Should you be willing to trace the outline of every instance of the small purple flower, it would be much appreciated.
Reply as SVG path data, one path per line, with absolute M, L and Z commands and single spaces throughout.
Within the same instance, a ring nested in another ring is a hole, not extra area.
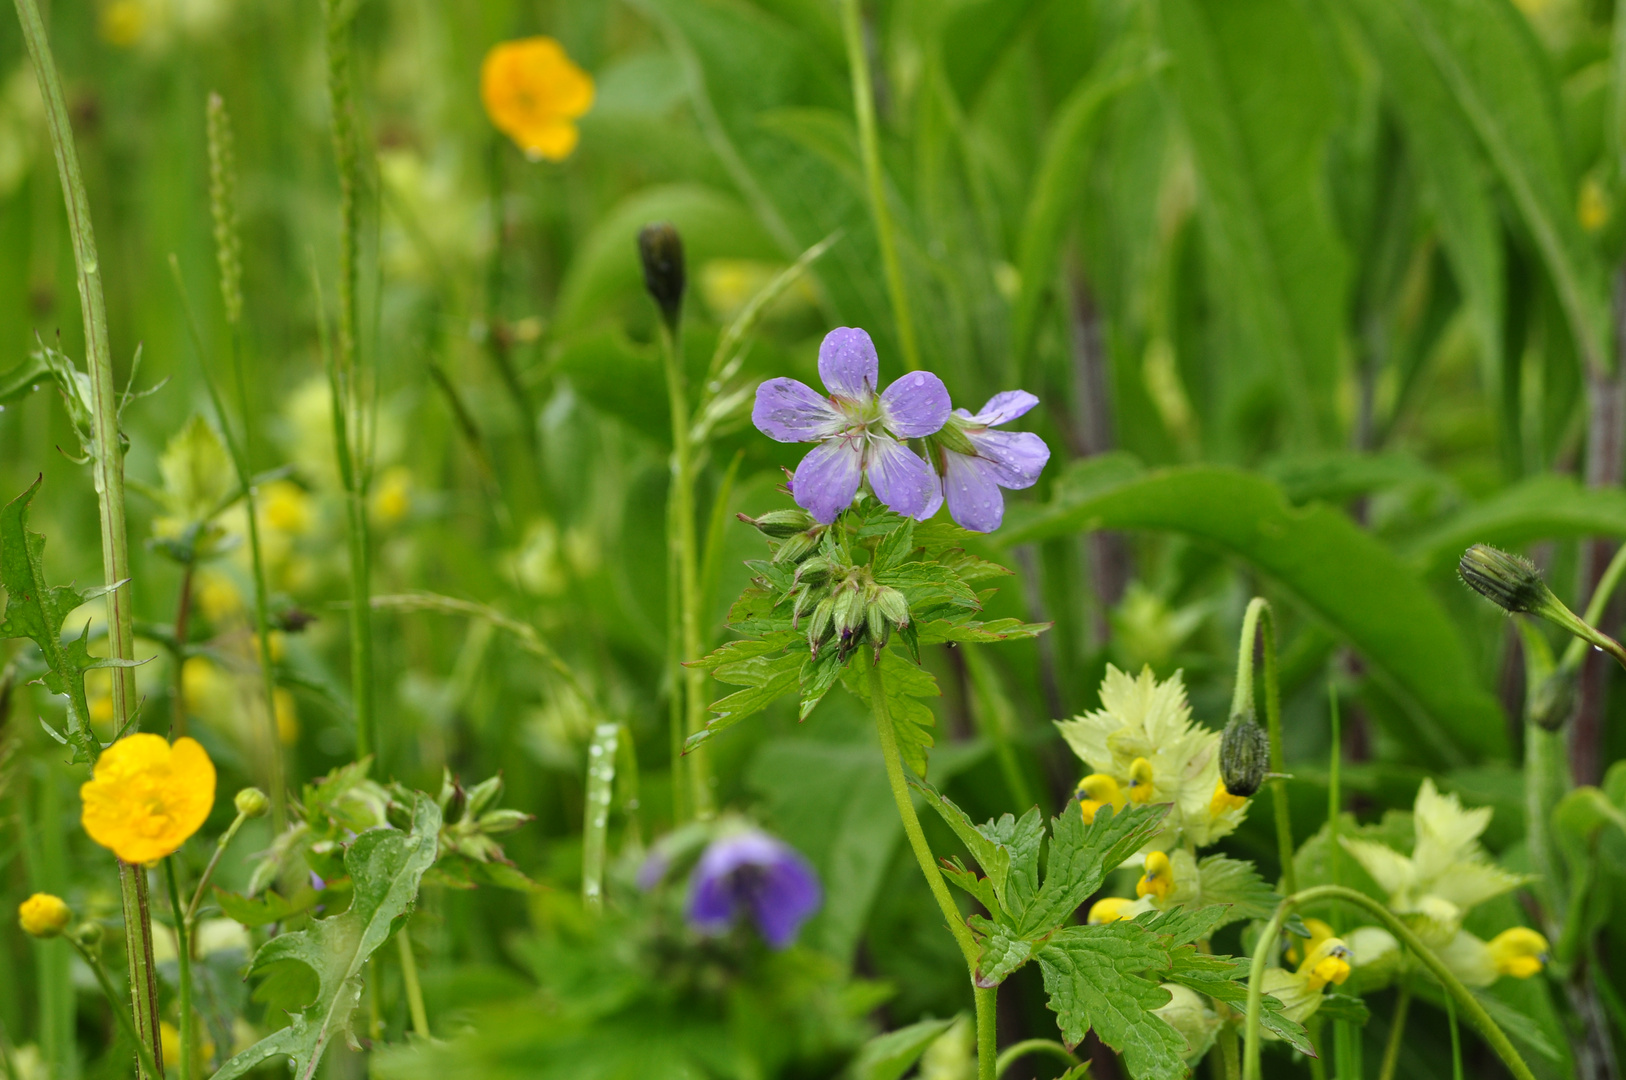
M 941 476 L 941 486 L 921 517 L 931 517 L 946 499 L 953 520 L 967 530 L 985 533 L 995 531 L 1003 521 L 1004 499 L 1000 489 L 1024 489 L 1033 486 L 1051 454 L 1048 447 L 1036 433 L 991 430 L 1019 418 L 1039 403 L 1037 397 L 1023 390 L 996 393 L 975 416 L 962 409 L 956 409 L 931 445 Z
M 942 380 L 928 372 L 912 372 L 877 394 L 879 362 L 873 342 L 863 329 L 841 327 L 831 331 L 821 343 L 818 365 L 821 379 L 830 393 L 827 398 L 798 380 L 780 377 L 766 381 L 758 389 L 753 415 L 754 424 L 772 439 L 782 442 L 819 442 L 797 467 L 791 487 L 796 502 L 826 525 L 851 503 L 866 476 L 877 498 L 895 512 L 924 520 L 942 502 L 938 483 L 929 464 L 899 441 L 928 436 L 940 430 L 950 415 L 950 399 Z
M 721 837 L 708 845 L 691 877 L 688 916 L 691 926 L 710 935 L 726 932 L 743 907 L 749 913 L 768 945 L 776 949 L 785 948 L 794 940 L 803 922 L 817 910 L 822 901 L 822 891 L 814 870 L 798 852 L 767 834 L 753 830 Z

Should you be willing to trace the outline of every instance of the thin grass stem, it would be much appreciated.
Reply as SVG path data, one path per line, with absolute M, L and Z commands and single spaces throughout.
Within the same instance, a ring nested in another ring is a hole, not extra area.
M 407 927 L 404 923 L 397 935 L 397 942 L 402 968 L 402 973 L 409 1012 L 414 1032 L 426 1040 L 432 1036 L 415 957 Z
M 1378 1080 L 1394 1080 L 1411 1002 L 1411 992 L 1403 985 L 1399 991 Z
M 196 1054 L 195 1044 L 196 1036 L 193 1009 L 192 959 L 192 936 L 186 913 L 182 907 L 175 866 L 175 856 L 171 855 L 163 859 L 165 880 L 174 918 L 179 989 L 178 1012 L 180 1047 L 179 1080 L 191 1080 Z

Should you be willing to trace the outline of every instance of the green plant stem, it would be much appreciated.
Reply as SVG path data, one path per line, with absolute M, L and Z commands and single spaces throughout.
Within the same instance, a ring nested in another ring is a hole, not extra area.
M 1256 943 L 1251 964 L 1246 1014 L 1244 1066 L 1244 1080 L 1260 1080 L 1260 1020 L 1262 1012 L 1263 976 L 1286 918 L 1296 907 L 1332 900 L 1342 901 L 1361 908 L 1376 919 L 1413 953 L 1444 988 L 1449 996 L 1478 1029 L 1517 1080 L 1535 1080 L 1532 1072 L 1504 1033 L 1473 995 L 1404 922 L 1377 901 L 1355 890 L 1340 886 L 1316 886 L 1284 897 Z
M 136 1029 L 130 1017 L 121 1006 L 121 995 L 115 990 L 98 953 L 74 941 L 72 943 L 93 973 L 121 1030 L 135 1045 L 141 1069 L 148 1076 L 162 1078 L 164 1074 L 152 1049 Z
M 1393 1080 L 1397 1066 L 1411 1001 L 1411 992 L 1403 985 L 1399 990 L 1389 1034 L 1379 1074 L 1378 1080 Z
M 603 904 L 603 882 L 607 845 L 608 819 L 613 798 L 618 746 L 621 739 L 621 726 L 612 721 L 596 725 L 589 747 L 583 833 L 582 878 L 582 900 L 589 911 L 601 912 Z
M 224 853 L 242 826 L 248 819 L 247 815 L 240 812 L 217 842 L 215 849 L 198 882 L 191 900 L 185 911 L 185 920 L 189 928 L 193 924 L 209 883 Z
M 182 907 L 175 868 L 175 856 L 164 857 L 164 875 L 173 913 L 175 925 L 179 989 L 178 1013 L 180 1041 L 180 1055 L 179 1074 L 180 1080 L 191 1080 L 195 1056 L 195 1031 L 192 1002 L 193 996 L 191 961 L 191 934 L 186 913 Z
M 1445 1002 L 1447 1014 L 1452 1054 L 1453 1080 L 1463 1080 L 1463 1071 L 1462 1052 L 1459 1027 L 1453 1001 L 1448 997 Z
M 1263 638 L 1263 675 L 1265 686 L 1265 711 L 1269 741 L 1271 779 L 1278 853 L 1281 863 L 1281 891 L 1285 896 L 1297 892 L 1293 837 L 1287 791 L 1281 729 L 1279 681 L 1273 612 L 1267 600 L 1256 596 L 1250 602 L 1245 613 L 1238 656 L 1238 667 L 1230 716 L 1251 716 L 1255 715 L 1254 694 L 1254 646 L 1257 635 Z
M 1226 1080 L 1241 1080 L 1241 1068 L 1238 1041 L 1235 1024 L 1227 1023 L 1222 1026 L 1217 1038 L 1217 1046 L 1224 1074 Z
M 996 989 L 978 986 L 976 975 L 979 950 L 969 928 L 955 903 L 928 843 L 914 809 L 888 706 L 884 681 L 879 665 L 872 663 L 869 674 L 871 703 L 888 779 L 906 836 L 927 883 L 967 964 L 973 988 L 977 1027 L 979 1080 L 996 1080 L 997 1034 L 995 1027 Z
M 1019 1042 L 1007 1048 L 999 1054 L 996 1060 L 995 1071 L 996 1076 L 1003 1076 L 1006 1070 L 1019 1059 L 1030 1054 L 1039 1053 L 1047 1054 L 1070 1065 L 1079 1065 L 1080 1059 L 1062 1044 L 1053 1039 L 1035 1038 Z
M 424 1039 L 430 1039 L 431 1033 L 415 958 L 412 947 L 407 925 L 403 924 L 397 935 L 397 939 L 408 1006 L 414 1032 Z
M 874 97 L 859 5 L 859 0 L 841 0 L 840 11 L 850 72 L 860 150 L 867 186 L 867 191 L 904 364 L 911 371 L 920 369 L 919 350 L 886 196 L 886 188 L 877 130 Z
M 193 583 L 195 567 L 195 557 L 184 565 L 179 590 L 174 628 L 175 645 L 173 651 L 172 692 L 172 723 L 174 735 L 178 737 L 187 734 L 187 714 L 184 691 L 183 671 L 193 595 Z
M 373 648 L 370 599 L 370 546 L 366 502 L 370 456 L 361 415 L 362 392 L 358 360 L 358 273 L 360 168 L 351 80 L 351 36 L 353 7 L 340 0 L 325 0 L 328 59 L 327 77 L 340 196 L 340 214 L 337 346 L 330 376 L 334 393 L 343 396 L 334 401 L 336 446 L 346 491 L 352 597 L 350 611 L 352 695 L 356 729 L 356 760 L 377 755 L 373 674 Z
M 125 512 L 123 452 L 119 435 L 119 418 L 101 275 L 90 210 L 60 80 L 36 0 L 14 0 L 24 39 L 38 80 L 64 197 L 75 260 L 90 381 L 96 451 L 93 469 L 98 501 L 106 599 L 110 659 L 133 661 L 133 615 L 128 581 L 131 575 Z M 128 945 L 130 984 L 138 1044 L 159 1048 L 156 975 L 153 968 L 150 918 L 144 872 L 120 863 L 120 880 Z M 125 665 L 111 669 L 114 730 L 123 730 L 137 705 L 134 669 Z M 161 1048 L 147 1056 L 162 1057 Z
M 661 331 L 672 428 L 671 489 L 668 510 L 668 546 L 678 574 L 677 604 L 681 652 L 678 661 L 699 659 L 703 652 L 700 622 L 700 579 L 695 514 L 693 449 L 690 436 L 691 423 L 679 330 L 662 324 Z M 674 671 L 674 692 L 683 695 L 684 736 L 691 737 L 705 726 L 704 673 L 701 669 L 684 667 Z M 709 771 L 709 752 L 702 747 L 687 753 L 689 798 L 695 816 L 708 819 L 715 811 Z

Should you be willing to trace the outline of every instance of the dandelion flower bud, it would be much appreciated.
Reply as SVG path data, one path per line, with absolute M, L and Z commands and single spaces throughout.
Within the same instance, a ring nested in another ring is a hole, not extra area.
M 683 247 L 680 235 L 670 222 L 647 225 L 639 232 L 638 243 L 646 288 L 659 307 L 669 330 L 676 331 L 686 282 Z
M 1269 743 L 1267 734 L 1251 716 L 1233 716 L 1224 729 L 1220 750 L 1220 772 L 1225 789 L 1228 795 L 1245 798 L 1253 796 L 1260 788 L 1266 775 L 1269 759 Z
M 1534 564 L 1528 559 L 1481 544 L 1474 544 L 1464 553 L 1459 563 L 1459 574 L 1465 584 L 1510 613 L 1545 614 L 1550 604 L 1557 603 Z
M 64 931 L 71 918 L 71 912 L 67 905 L 60 897 L 45 893 L 36 893 L 19 905 L 19 924 L 24 931 L 32 936 L 43 939 L 57 937 Z
M 1136 886 L 1137 896 L 1143 898 L 1150 896 L 1159 899 L 1165 899 L 1174 890 L 1174 876 L 1171 862 L 1166 853 L 1154 851 L 1147 855 L 1145 865 L 1145 873 Z
M 268 813 L 270 807 L 267 795 L 259 789 L 254 787 L 248 787 L 239 791 L 235 797 L 234 803 L 238 813 L 247 818 L 259 818 Z

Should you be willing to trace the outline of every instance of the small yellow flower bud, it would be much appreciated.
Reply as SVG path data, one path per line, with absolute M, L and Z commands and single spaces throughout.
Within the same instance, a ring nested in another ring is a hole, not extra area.
M 36 893 L 19 905 L 19 924 L 26 933 L 39 938 L 55 938 L 63 932 L 71 918 L 71 911 L 61 898 L 48 893 Z
M 1165 899 L 1174 890 L 1174 877 L 1172 865 L 1166 853 L 1153 851 L 1146 856 L 1145 873 L 1136 886 L 1137 896 L 1143 898 L 1150 895 L 1158 899 Z
M 1492 958 L 1498 973 L 1519 978 L 1528 978 L 1538 973 L 1546 962 L 1550 948 L 1544 936 L 1533 930 L 1521 926 L 1500 933 L 1488 943 Z
M 1075 797 L 1080 801 L 1083 819 L 1087 825 L 1093 823 L 1097 811 L 1104 805 L 1111 805 L 1116 813 L 1124 809 L 1127 799 L 1116 779 L 1107 774 L 1097 773 L 1084 777 L 1075 790 Z
M 1144 757 L 1138 757 L 1132 763 L 1129 771 L 1128 798 L 1137 804 L 1145 804 L 1151 801 L 1153 794 L 1153 769 L 1150 761 Z
M 248 818 L 260 818 L 269 812 L 269 800 L 267 795 L 259 789 L 254 787 L 248 787 L 239 791 L 235 797 L 234 803 L 237 810 L 240 814 Z
M 1100 900 L 1091 906 L 1087 919 L 1088 925 L 1102 925 L 1129 917 L 1125 909 L 1136 903 L 1128 898 L 1108 897 Z

